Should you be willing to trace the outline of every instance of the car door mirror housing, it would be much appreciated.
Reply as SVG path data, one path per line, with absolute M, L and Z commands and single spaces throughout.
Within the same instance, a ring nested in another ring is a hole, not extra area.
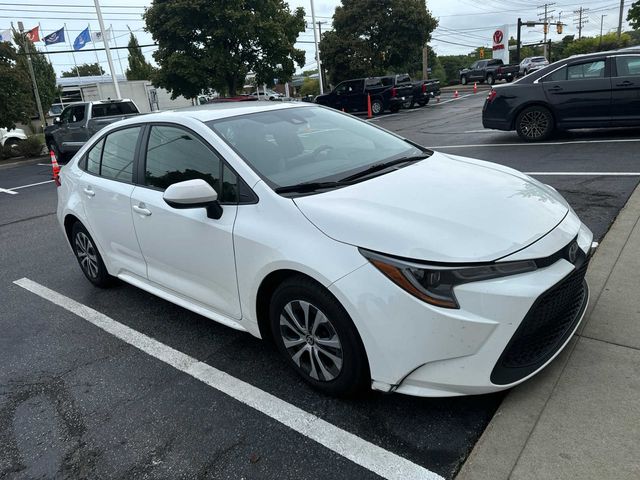
M 61 120 L 59 116 L 56 116 L 53 121 L 54 124 L 60 124 L 61 122 Z
M 163 199 L 170 207 L 178 209 L 201 208 L 206 208 L 208 218 L 219 219 L 222 214 L 222 208 L 218 201 L 218 195 L 215 189 L 202 179 L 194 179 L 180 182 L 170 185 L 165 191 L 163 195 Z

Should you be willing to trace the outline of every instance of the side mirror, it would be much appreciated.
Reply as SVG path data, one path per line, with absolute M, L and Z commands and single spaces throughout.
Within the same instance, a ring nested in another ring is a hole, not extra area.
M 61 120 L 59 116 L 56 116 L 53 121 L 54 124 L 60 124 L 61 122 Z
M 200 208 L 206 208 L 208 217 L 214 219 L 218 219 L 222 216 L 223 210 L 218 201 L 218 193 L 208 183 L 201 179 L 194 179 L 173 184 L 168 187 L 163 194 L 163 198 L 166 203 L 173 208 L 179 209 Z

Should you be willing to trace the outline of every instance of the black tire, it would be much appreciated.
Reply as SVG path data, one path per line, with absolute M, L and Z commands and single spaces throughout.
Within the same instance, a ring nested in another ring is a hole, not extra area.
M 417 102 L 412 99 L 409 107 L 411 109 L 413 109 L 416 105 L 421 106 L 422 106 L 420 102 Z
M 555 124 L 553 116 L 549 110 L 545 107 L 536 105 L 526 108 L 518 114 L 515 124 L 516 130 L 521 139 L 530 142 L 542 141 L 548 139 L 553 133 L 555 128 Z
M 348 314 L 336 299 L 324 287 L 305 276 L 296 276 L 288 279 L 277 288 L 272 297 L 269 310 L 271 331 L 277 347 L 287 360 L 288 364 L 308 383 L 316 389 L 330 395 L 345 397 L 352 396 L 369 389 L 371 382 L 367 357 L 360 337 Z M 291 343 L 285 347 L 285 340 Z
M 109 274 L 94 241 L 86 229 L 79 221 L 72 226 L 71 241 L 72 248 L 77 259 L 81 269 L 86 277 L 91 283 L 100 288 L 106 288 L 112 286 L 115 282 L 116 278 Z
M 486 82 L 487 84 L 492 85 L 495 83 L 495 79 L 493 75 L 494 74 L 489 73 L 488 75 L 487 73 Z
M 514 81 L 514 77 L 509 77 L 506 79 L 507 83 L 510 83 Z
M 17 146 L 22 142 L 22 140 L 14 138 L 13 138 L 6 140 L 6 141 L 4 145 L 9 147 L 13 149 L 18 147 Z
M 400 111 L 401 107 L 402 106 L 392 106 L 394 107 L 390 107 L 390 112 L 393 113 L 398 113 Z
M 460 81 L 461 85 L 466 85 L 468 83 L 467 78 L 465 75 L 463 75 L 460 77 Z
M 384 111 L 384 106 L 381 100 L 377 99 L 375 99 L 371 101 L 371 109 L 373 116 L 377 116 L 383 113 Z

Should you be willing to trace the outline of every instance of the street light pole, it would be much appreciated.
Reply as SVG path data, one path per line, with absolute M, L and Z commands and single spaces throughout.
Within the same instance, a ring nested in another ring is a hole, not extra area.
M 320 94 L 324 94 L 323 82 L 321 70 L 321 66 L 320 55 L 318 44 L 318 37 L 316 29 L 316 23 L 314 5 L 314 1 L 310 0 L 312 19 L 312 25 L 314 37 L 314 41 L 316 53 L 316 59 L 318 72 L 319 82 Z
M 618 25 L 617 34 L 618 39 L 620 39 L 622 30 L 623 15 L 624 7 L 624 0 L 621 0 L 620 4 L 619 21 Z
M 111 53 L 109 48 L 108 39 L 105 31 L 103 19 L 99 2 L 99 0 L 94 0 L 96 10 L 103 41 L 110 71 L 117 98 L 120 99 L 121 97 L 120 91 L 116 76 L 112 58 Z

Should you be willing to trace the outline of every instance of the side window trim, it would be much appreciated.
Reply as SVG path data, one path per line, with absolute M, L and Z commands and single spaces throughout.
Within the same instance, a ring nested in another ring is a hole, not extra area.
M 237 172 L 212 145 L 198 134 L 189 128 L 180 124 L 169 122 L 155 122 L 145 124 L 145 128 L 140 138 L 137 154 L 137 167 L 134 171 L 135 185 L 142 188 L 146 188 L 158 191 L 164 191 L 163 189 L 145 184 L 145 176 L 147 157 L 147 151 L 151 128 L 154 126 L 163 126 L 181 129 L 192 135 L 196 138 L 215 155 L 219 158 L 219 170 L 220 185 L 222 186 L 223 180 L 223 174 L 225 165 L 234 174 L 238 180 L 238 203 L 220 202 L 221 205 L 237 205 L 254 204 L 258 203 L 259 198 L 252 189 Z M 251 193 L 251 199 L 246 201 L 241 201 L 240 198 L 243 192 L 247 195 L 246 191 Z M 223 192 L 218 192 L 219 195 Z

